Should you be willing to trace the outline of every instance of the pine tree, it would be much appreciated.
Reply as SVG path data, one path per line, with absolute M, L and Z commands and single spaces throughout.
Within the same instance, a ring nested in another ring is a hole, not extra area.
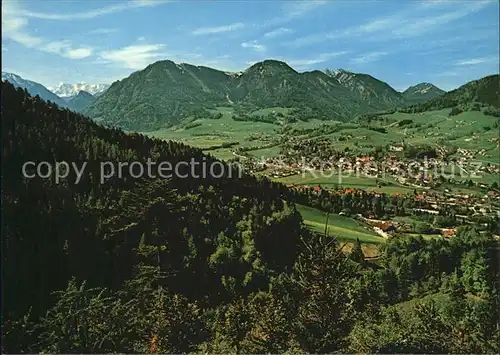
M 360 264 L 364 264 L 365 257 L 363 252 L 361 243 L 359 240 L 359 238 L 356 238 L 356 242 L 355 242 L 350 254 L 350 258 L 354 261 L 358 262 Z

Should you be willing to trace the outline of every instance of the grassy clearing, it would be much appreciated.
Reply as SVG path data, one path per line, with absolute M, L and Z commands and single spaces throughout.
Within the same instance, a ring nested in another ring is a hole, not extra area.
M 233 112 L 231 108 L 223 107 L 213 111 L 222 113 L 223 117 L 219 119 L 199 119 L 190 123 L 199 125 L 186 129 L 186 124 L 181 124 L 171 127 L 151 132 L 146 132 L 145 134 L 162 139 L 176 141 L 199 148 L 205 148 L 232 142 L 239 142 L 239 146 L 250 147 L 269 144 L 277 135 L 278 126 L 273 124 L 262 122 L 254 122 L 250 121 L 246 122 L 233 120 L 232 117 Z
M 413 189 L 408 187 L 402 186 L 389 180 L 379 179 L 389 185 L 378 187 L 375 178 L 364 176 L 340 176 L 336 173 L 331 171 L 321 173 L 319 170 L 302 174 L 293 175 L 288 177 L 280 178 L 275 180 L 286 184 L 307 185 L 319 185 L 328 188 L 334 188 L 338 187 L 363 189 L 364 190 L 390 194 L 397 193 L 412 193 Z
M 425 302 L 434 301 L 439 308 L 443 307 L 449 303 L 450 297 L 448 294 L 440 292 L 436 293 L 430 294 L 420 298 L 416 298 L 390 306 L 395 308 L 398 310 L 404 310 L 408 311 L 414 308 L 419 304 Z
M 328 231 L 329 235 L 335 236 L 340 240 L 355 241 L 358 237 L 361 243 L 365 243 L 376 244 L 383 243 L 384 239 L 361 223 L 351 218 L 334 214 L 330 214 L 328 220 Z M 324 233 L 326 218 L 326 214 L 323 212 L 313 208 L 301 205 L 296 205 L 303 218 L 305 225 L 312 229 L 314 231 L 320 233 Z
M 361 246 L 365 258 L 376 258 L 380 256 L 380 253 L 378 244 L 364 243 L 362 243 Z M 344 248 L 342 250 L 346 253 L 350 253 L 353 247 L 354 247 L 354 243 L 352 242 L 348 242 L 342 241 L 340 245 Z
M 390 306 L 388 307 L 390 308 L 394 307 L 395 309 L 404 311 L 408 311 L 415 308 L 418 304 L 432 301 L 436 304 L 438 308 L 443 308 L 449 305 L 450 299 L 450 295 L 446 293 L 440 292 L 429 294 L 420 298 L 416 298 Z M 467 301 L 471 303 L 475 303 L 484 302 L 484 300 L 474 295 L 470 294 L 466 294 Z

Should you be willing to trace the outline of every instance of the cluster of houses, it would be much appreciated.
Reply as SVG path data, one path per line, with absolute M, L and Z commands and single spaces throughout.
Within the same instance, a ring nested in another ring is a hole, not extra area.
M 372 219 L 364 218 L 358 214 L 358 218 L 362 219 L 367 225 L 371 226 L 376 233 L 387 239 L 391 237 L 396 237 L 399 235 L 407 234 L 408 233 L 413 234 L 410 226 L 406 224 L 397 222 L 376 220 Z M 433 231 L 434 234 L 440 234 L 444 238 L 449 239 L 456 235 L 456 228 L 439 228 Z
M 309 170 L 330 173 L 334 171 L 343 176 L 361 176 L 375 178 L 383 178 L 387 174 L 400 184 L 411 187 L 432 187 L 440 184 L 440 177 L 447 179 L 472 180 L 476 181 L 483 174 L 500 174 L 500 165 L 492 164 L 478 164 L 465 157 L 459 158 L 455 163 L 434 158 L 420 160 L 402 159 L 392 155 L 376 161 L 373 156 L 342 157 L 338 159 L 323 160 L 317 159 L 306 160 L 302 158 L 291 159 L 290 157 L 280 157 L 266 158 L 258 162 L 248 162 L 248 169 L 251 173 L 263 171 L 271 178 L 280 178 L 304 173 Z M 488 186 L 480 186 L 485 188 Z
M 406 196 L 420 202 L 421 206 L 413 209 L 414 212 L 425 213 L 435 215 L 439 215 L 442 209 L 448 206 L 464 206 L 468 211 L 466 215 L 461 215 L 457 214 L 456 216 L 467 220 L 470 216 L 480 215 L 492 217 L 496 216 L 500 217 L 500 193 L 494 191 L 490 191 L 485 196 L 473 196 L 462 193 L 447 193 L 443 194 L 422 192 L 424 193 L 417 195 Z M 412 233 L 409 226 L 399 222 L 377 220 L 372 216 L 365 217 L 358 215 L 359 219 L 371 226 L 376 233 L 386 238 L 403 234 Z M 361 192 L 361 190 L 349 188 L 343 189 L 327 189 L 317 186 L 288 184 L 287 187 L 298 191 L 312 191 L 314 193 L 324 193 L 325 191 L 333 195 L 352 194 Z M 439 234 L 446 238 L 452 238 L 456 233 L 456 228 L 436 228 L 431 234 Z M 381 193 L 363 191 L 376 196 L 381 196 Z M 390 196 L 394 197 L 405 196 L 400 193 L 395 193 Z

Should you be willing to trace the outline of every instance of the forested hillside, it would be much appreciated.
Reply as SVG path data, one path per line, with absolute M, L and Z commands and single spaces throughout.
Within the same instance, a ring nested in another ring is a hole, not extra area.
M 417 104 L 426 102 L 436 98 L 444 94 L 445 92 L 434 85 L 430 83 L 421 83 L 416 85 L 412 86 L 405 90 L 402 94 L 405 100 L 409 104 Z
M 126 168 L 123 174 L 101 182 L 101 163 L 110 162 L 179 162 L 194 161 L 212 163 L 216 160 L 191 147 L 106 128 L 80 115 L 41 100 L 2 82 L 3 199 L 2 248 L 3 353 L 322 353 L 429 352 L 498 353 L 500 341 L 497 246 L 490 233 L 480 233 L 472 227 L 461 228 L 453 240 L 425 240 L 419 237 L 389 239 L 377 264 L 365 260 L 359 244 L 349 253 L 344 253 L 333 236 L 316 235 L 305 228 L 293 202 L 295 198 L 284 186 L 243 174 L 241 178 L 230 174 L 238 168 L 226 166 L 222 177 L 195 178 L 202 173 L 199 165 L 194 173 L 186 168 L 170 179 L 137 177 Z M 56 182 L 53 175 L 46 179 L 22 177 L 22 167 L 27 162 L 67 162 L 85 168 L 81 176 L 71 169 L 66 179 Z M 388 199 L 344 198 L 330 202 L 329 210 L 341 210 L 340 202 L 356 211 L 369 205 L 380 214 L 390 205 Z
M 476 106 L 478 109 L 482 107 L 491 107 L 495 111 L 500 108 L 500 75 L 496 74 L 485 77 L 478 80 L 471 81 L 460 87 L 435 98 L 427 102 L 409 107 L 404 110 L 407 112 L 421 112 L 456 107 L 462 111 L 465 111 Z
M 359 114 L 397 108 L 406 105 L 402 95 L 385 83 L 365 74 L 353 74 L 349 80 L 319 71 L 299 73 L 284 62 L 273 60 L 266 60 L 254 64 L 243 72 L 229 73 L 210 68 L 165 60 L 156 62 L 120 81 L 115 82 L 107 91 L 92 104 L 87 107 L 84 113 L 95 120 L 128 130 L 141 131 L 152 131 L 178 123 L 188 117 L 193 117 L 202 109 L 211 109 L 221 106 L 230 106 L 248 111 L 274 107 L 293 108 L 302 116 L 324 120 L 348 120 Z

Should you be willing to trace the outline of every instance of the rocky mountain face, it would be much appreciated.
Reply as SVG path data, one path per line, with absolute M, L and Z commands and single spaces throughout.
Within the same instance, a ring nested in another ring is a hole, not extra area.
M 367 74 L 355 73 L 341 69 L 335 70 L 329 70 L 325 70 L 326 74 L 337 80 L 340 84 L 346 88 L 358 99 L 376 108 L 383 109 L 390 107 L 404 106 L 406 102 L 402 94 L 394 89 L 388 84 L 373 77 Z

